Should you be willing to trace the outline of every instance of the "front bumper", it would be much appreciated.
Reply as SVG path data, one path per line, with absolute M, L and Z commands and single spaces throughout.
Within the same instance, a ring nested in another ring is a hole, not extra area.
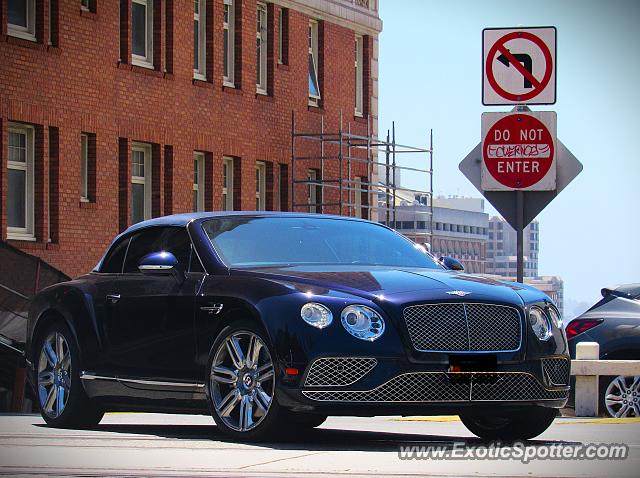
M 532 405 L 560 408 L 565 405 L 569 392 L 569 358 L 562 355 L 508 364 L 498 364 L 492 371 L 450 371 L 448 367 L 441 364 L 426 365 L 372 357 L 321 357 L 312 362 L 297 383 L 283 381 L 279 391 L 279 403 L 287 408 L 300 411 L 336 414 L 377 415 L 427 413 L 430 408 L 438 413 L 449 412 L 453 413 L 469 407 L 502 407 Z

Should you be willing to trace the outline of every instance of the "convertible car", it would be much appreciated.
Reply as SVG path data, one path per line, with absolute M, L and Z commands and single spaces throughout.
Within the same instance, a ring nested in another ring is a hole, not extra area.
M 284 430 L 318 426 L 331 414 L 355 416 L 457 414 L 474 434 L 487 439 L 528 439 L 545 431 L 568 398 L 570 360 L 558 310 L 546 295 L 526 285 L 495 281 L 450 270 L 419 246 L 383 225 L 357 219 L 313 214 L 229 212 L 174 215 L 141 222 L 117 236 L 91 274 L 46 288 L 35 297 L 30 310 L 26 356 L 45 422 L 56 427 L 95 427 L 106 411 L 140 411 L 174 413 L 210 413 L 221 430 L 234 438 L 261 441 Z

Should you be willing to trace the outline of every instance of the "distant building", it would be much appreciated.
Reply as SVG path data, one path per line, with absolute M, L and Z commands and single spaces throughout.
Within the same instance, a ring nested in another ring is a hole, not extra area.
M 441 196 L 434 198 L 433 206 L 433 237 L 428 236 L 431 226 L 430 209 L 427 202 L 420 197 L 414 198 L 409 197 L 400 201 L 396 208 L 396 220 L 395 229 L 418 243 L 429 243 L 432 252 L 436 257 L 451 256 L 461 261 L 464 265 L 467 272 L 474 273 L 485 273 L 486 247 L 488 235 L 488 214 L 484 212 L 484 200 L 479 198 L 472 198 L 451 196 L 447 197 Z
M 489 220 L 489 228 L 486 259 L 486 273 L 506 277 L 517 277 L 517 243 L 516 232 L 502 217 L 492 216 Z M 524 277 L 538 277 L 539 231 L 539 221 L 533 221 L 524 229 Z
M 524 279 L 524 283 L 534 287 L 545 293 L 555 302 L 559 309 L 560 313 L 564 315 L 564 298 L 563 294 L 564 286 L 562 278 L 558 276 L 542 276 L 537 278 L 525 277 Z M 486 276 L 502 280 L 516 281 L 515 275 L 507 277 L 503 276 L 499 276 L 494 274 Z

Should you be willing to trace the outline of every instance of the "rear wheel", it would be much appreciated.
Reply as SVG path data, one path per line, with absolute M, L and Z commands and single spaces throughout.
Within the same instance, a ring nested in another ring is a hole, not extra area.
M 530 439 L 536 437 L 549 428 L 557 414 L 557 409 L 531 406 L 518 411 L 502 412 L 498 410 L 491 414 L 481 414 L 470 412 L 460 414 L 461 422 L 473 433 L 479 437 L 488 440 L 505 440 Z
M 53 323 L 43 332 L 37 346 L 38 354 L 36 358 L 36 382 L 38 399 L 42 417 L 49 426 L 64 428 L 90 428 L 96 426 L 105 414 L 94 406 L 87 397 L 80 379 L 80 372 L 81 368 L 79 351 L 75 339 L 68 326 L 63 323 Z
M 640 417 L 640 376 L 622 376 L 610 377 L 602 377 L 600 383 L 601 398 L 600 405 L 600 410 L 608 416 L 616 418 L 631 417 Z
M 245 440 L 261 440 L 273 437 L 280 431 L 279 426 L 285 414 L 275 399 L 276 380 L 272 356 L 264 334 L 261 329 L 251 322 L 240 322 L 224 328 L 214 343 L 209 357 L 209 376 L 207 380 L 207 395 L 212 415 L 218 427 L 227 435 Z

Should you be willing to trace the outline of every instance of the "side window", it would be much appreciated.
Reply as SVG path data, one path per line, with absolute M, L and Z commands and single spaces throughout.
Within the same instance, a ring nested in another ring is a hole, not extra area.
M 158 243 L 163 232 L 162 228 L 153 227 L 135 233 L 132 237 L 126 257 L 124 265 L 123 273 L 134 273 L 138 272 L 138 266 L 141 259 L 146 255 L 152 252 L 158 252 L 162 249 L 156 249 L 156 244 Z
M 102 263 L 100 270 L 101 273 L 122 273 L 124 259 L 128 244 L 129 244 L 130 236 L 122 239 L 110 249 Z
M 124 268 L 124 273 L 134 273 L 138 272 L 138 266 L 142 258 L 146 255 L 155 252 L 171 252 L 186 271 L 189 264 L 191 247 L 189 236 L 184 228 L 170 227 L 161 228 L 155 227 L 140 231 L 132 237 L 125 261 Z

